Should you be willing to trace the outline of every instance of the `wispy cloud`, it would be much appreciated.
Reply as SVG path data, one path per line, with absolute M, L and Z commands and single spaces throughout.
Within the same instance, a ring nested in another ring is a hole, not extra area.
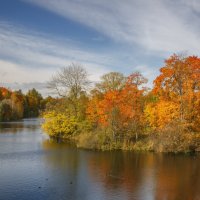
M 0 84 L 8 85 L 13 88 L 18 88 L 19 85 L 24 87 L 22 88 L 26 90 L 28 86 L 32 86 L 26 83 L 39 83 L 37 82 L 45 83 L 58 68 L 65 66 L 73 62 L 81 63 L 88 71 L 92 81 L 98 81 L 101 75 L 110 71 L 119 71 L 129 73 L 136 70 L 140 71 L 150 79 L 150 82 L 154 77 L 151 68 L 145 67 L 145 68 L 138 65 L 133 66 L 130 60 L 133 59 L 132 52 L 124 53 L 125 56 L 114 50 L 112 52 L 106 51 L 102 53 L 95 52 L 94 49 L 90 50 L 86 49 L 81 43 L 67 39 L 61 38 L 59 39 L 47 34 L 32 31 L 27 31 L 25 28 L 14 25 L 4 21 L 0 21 L 0 66 L 1 70 L 0 75 Z M 34 86 L 37 88 L 37 84 Z
M 75 41 L 69 38 L 57 37 L 50 34 L 26 29 L 26 27 L 20 27 L 15 24 L 5 21 L 0 21 L 0 83 L 21 86 L 25 88 L 32 86 L 28 83 L 34 83 L 36 87 L 46 82 L 55 71 L 60 67 L 66 66 L 72 62 L 78 62 L 84 65 L 89 72 L 91 80 L 97 81 L 102 74 L 111 71 L 119 71 L 129 73 L 136 70 L 141 72 L 152 82 L 158 72 L 158 68 L 163 64 L 155 61 L 165 58 L 171 54 L 179 52 L 186 51 L 191 54 L 199 55 L 200 49 L 198 42 L 200 38 L 200 27 L 198 23 L 200 19 L 200 2 L 197 0 L 179 0 L 175 1 L 171 0 L 108 0 L 83 0 L 20 0 L 32 5 L 36 5 L 43 8 L 64 18 L 73 20 L 99 32 L 96 37 L 91 38 L 91 42 L 98 41 L 100 42 L 109 39 L 115 48 L 105 47 L 102 52 L 98 50 L 98 46 L 90 48 L 85 46 L 81 41 Z
M 65 66 L 73 62 L 78 62 L 82 64 L 89 72 L 91 80 L 98 80 L 100 76 L 108 71 L 109 65 L 112 65 L 114 61 L 113 58 L 107 55 L 101 55 L 94 52 L 90 52 L 83 48 L 81 45 L 69 40 L 65 40 L 59 41 L 59 39 L 54 38 L 44 34 L 40 34 L 36 32 L 29 32 L 22 28 L 17 27 L 5 22 L 0 22 L 0 84 L 10 85 L 10 87 L 13 87 L 14 83 L 22 84 L 26 87 L 30 82 L 46 82 L 57 69 L 61 67 Z
M 198 13 L 200 10 L 200 3 L 196 0 L 191 1 L 181 0 L 174 1 L 170 0 L 148 0 L 150 1 L 142 0 L 99 0 L 95 1 L 91 0 L 44 0 L 25 0 L 24 1 L 38 5 L 59 15 L 79 22 L 96 30 L 118 42 L 125 42 L 131 45 L 136 44 L 148 51 L 152 51 L 155 53 L 160 53 L 167 54 L 179 51 L 187 51 L 195 54 L 199 53 L 200 48 L 197 42 L 200 38 L 200 27 L 198 26 L 199 18 L 194 12 L 195 9 Z
M 24 28 L 19 28 L 5 22 L 0 22 L 0 53 L 1 57 L 11 57 L 21 64 L 28 62 L 29 67 L 33 66 L 37 68 L 44 67 L 44 65 L 51 67 L 58 67 L 63 66 L 67 64 L 72 61 L 94 64 L 94 67 L 98 67 L 97 64 L 103 69 L 103 65 L 112 65 L 114 61 L 113 58 L 105 54 L 98 54 L 94 52 L 86 50 L 84 47 L 81 47 L 81 44 L 78 44 L 73 41 L 62 38 L 62 40 L 59 39 L 49 35 L 31 31 L 28 31 Z

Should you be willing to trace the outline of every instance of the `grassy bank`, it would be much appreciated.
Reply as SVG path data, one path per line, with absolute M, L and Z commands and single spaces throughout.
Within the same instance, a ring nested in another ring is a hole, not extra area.
M 188 133 L 178 133 L 174 134 L 174 133 L 171 129 L 166 130 L 168 132 L 167 136 L 165 132 L 153 133 L 144 135 L 137 140 L 137 141 L 133 138 L 129 140 L 117 138 L 113 138 L 109 132 L 101 130 L 90 132 L 83 132 L 69 136 L 69 135 L 62 134 L 58 136 L 53 138 L 59 141 L 60 139 L 69 141 L 76 145 L 77 148 L 81 148 L 93 150 L 108 151 L 114 150 L 137 151 L 165 152 L 166 153 L 183 153 L 200 152 L 200 134 L 194 133 L 196 134 Z

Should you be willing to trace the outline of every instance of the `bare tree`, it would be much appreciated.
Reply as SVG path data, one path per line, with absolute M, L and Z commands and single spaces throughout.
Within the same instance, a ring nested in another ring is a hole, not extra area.
M 47 87 L 53 91 L 58 95 L 61 97 L 66 97 L 73 96 L 73 98 L 77 99 L 82 91 L 86 91 L 90 83 L 88 79 L 88 74 L 86 70 L 79 64 L 71 63 L 69 66 L 61 68 L 56 74 L 52 76 L 51 80 L 47 83 Z
M 79 99 L 83 93 L 84 91 L 85 93 L 90 84 L 88 77 L 87 71 L 79 64 L 75 64 L 73 63 L 68 66 L 60 69 L 51 79 L 46 86 L 50 89 L 56 94 L 66 99 L 68 106 L 72 106 L 74 113 L 75 117 L 76 116 L 78 115 L 79 103 Z

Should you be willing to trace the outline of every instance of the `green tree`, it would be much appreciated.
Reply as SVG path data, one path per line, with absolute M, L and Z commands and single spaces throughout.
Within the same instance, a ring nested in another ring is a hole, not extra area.
M 97 91 L 98 89 L 99 91 L 104 93 L 108 91 L 115 90 L 121 90 L 124 86 L 126 82 L 126 78 L 122 73 L 116 72 L 111 72 L 106 74 L 101 77 L 101 82 L 96 84 Z
M 0 121 L 8 121 L 12 120 L 12 114 L 11 101 L 6 99 L 4 99 L 4 100 L 0 102 Z
M 27 117 L 38 117 L 41 109 L 41 102 L 43 99 L 40 93 L 34 88 L 30 90 L 29 90 L 27 94 L 25 95 L 24 106 L 25 107 L 24 112 L 24 116 Z
M 12 92 L 10 100 L 11 100 L 12 112 L 12 118 L 15 119 L 19 119 L 23 118 L 24 112 L 24 97 L 21 91 L 21 90 L 13 92 Z

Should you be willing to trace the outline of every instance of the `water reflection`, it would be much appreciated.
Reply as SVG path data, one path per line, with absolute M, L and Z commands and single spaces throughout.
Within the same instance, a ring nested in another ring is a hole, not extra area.
M 160 155 L 156 161 L 156 173 L 157 171 L 156 180 L 156 199 L 200 199 L 200 160 L 199 156 L 164 156 Z
M 123 152 L 119 151 L 113 152 L 96 152 L 74 149 L 73 145 L 67 144 L 58 144 L 53 141 L 43 141 L 43 148 L 50 150 L 59 148 L 62 149 L 62 153 L 50 155 L 50 157 L 46 157 L 45 160 L 51 167 L 57 167 L 64 170 L 63 174 L 69 172 L 74 175 L 70 180 L 77 182 L 80 177 L 80 172 L 84 173 L 85 175 L 83 182 L 82 188 L 89 193 L 93 191 L 97 192 L 96 197 L 101 196 L 106 199 L 166 199 L 200 199 L 200 193 L 199 189 L 200 183 L 200 161 L 199 156 L 170 155 L 147 153 L 143 153 Z M 90 185 L 92 190 L 87 191 L 87 187 L 84 185 Z M 93 188 L 91 184 L 95 184 L 97 188 Z M 73 191 L 78 191 L 76 187 Z M 100 191 L 101 194 L 97 193 Z
M 15 133 L 20 133 L 24 131 L 24 129 L 29 129 L 27 130 L 28 132 L 31 128 L 33 131 L 38 130 L 39 127 L 42 122 L 42 119 L 34 118 L 36 119 L 30 118 L 32 119 L 24 119 L 19 121 L 9 122 L 0 122 L 0 134 L 10 133 L 14 134 Z
M 200 199 L 200 156 L 171 155 L 147 153 L 138 153 L 117 151 L 113 152 L 97 152 L 78 149 L 74 147 L 74 144 L 53 141 L 43 134 L 40 128 L 41 120 L 26 120 L 19 122 L 1 124 L 0 145 L 0 199 L 46 199 L 50 200 L 59 199 L 87 200 L 110 199 L 130 200 L 134 199 L 141 200 L 184 199 L 188 200 L 193 199 L 197 200 Z

